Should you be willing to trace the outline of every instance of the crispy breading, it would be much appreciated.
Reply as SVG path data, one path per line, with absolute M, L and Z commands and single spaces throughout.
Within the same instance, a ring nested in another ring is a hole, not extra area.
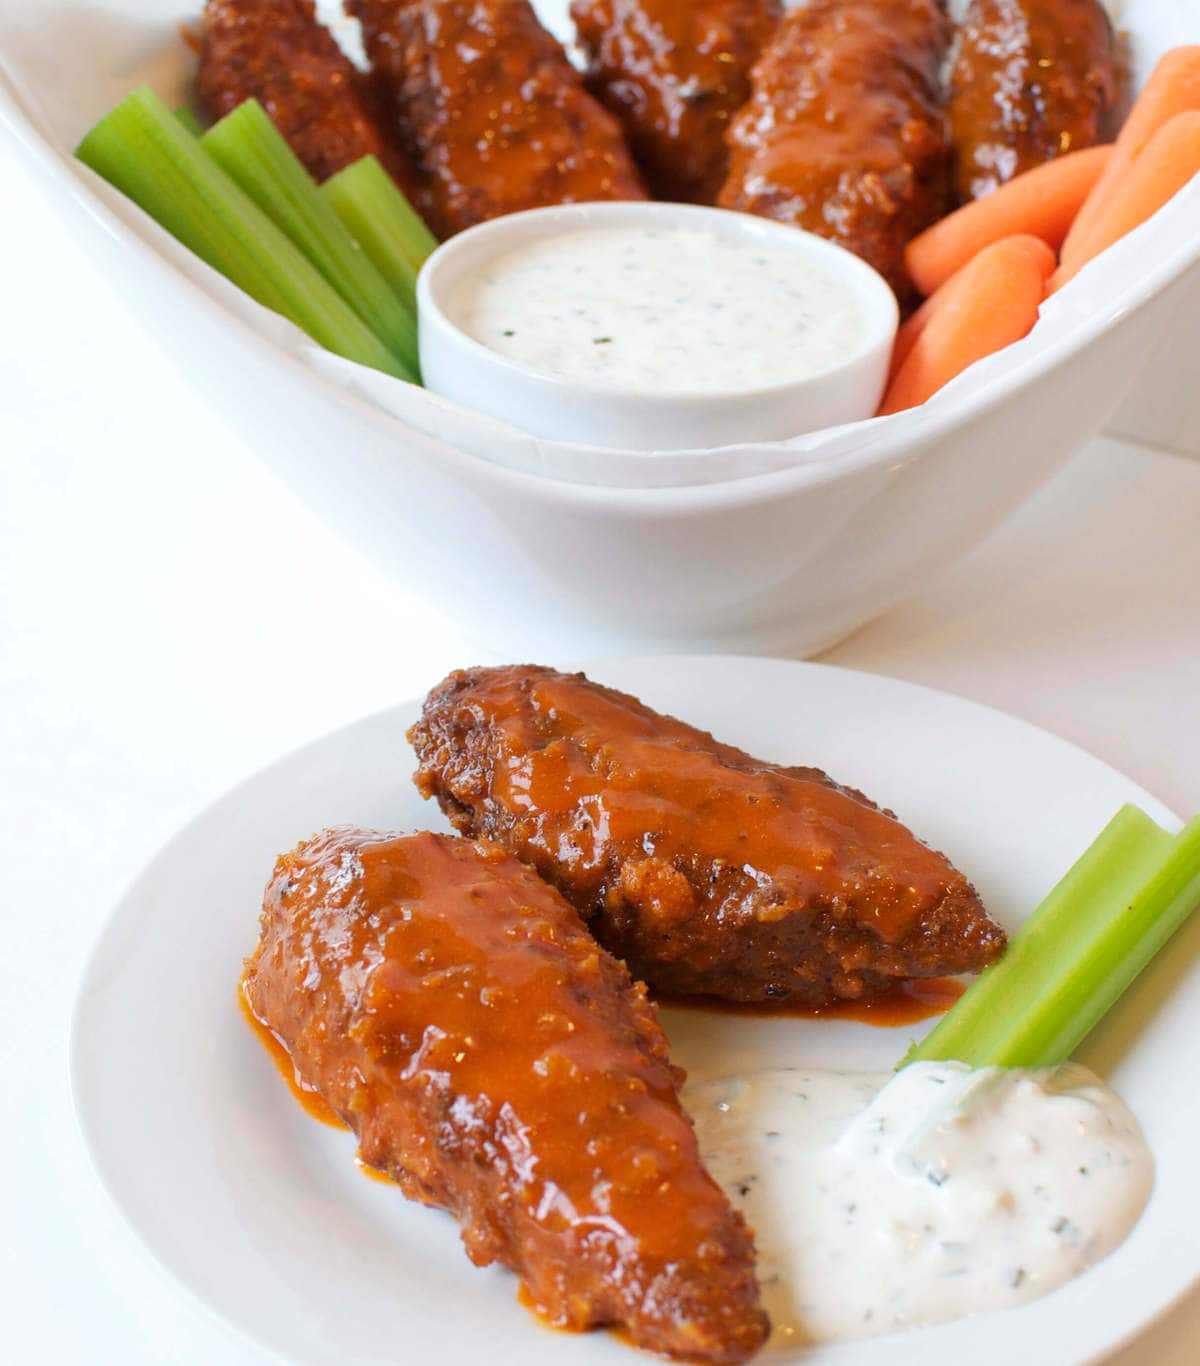
M 939 78 L 952 31 L 940 0 L 815 0 L 783 18 L 752 72 L 753 94 L 730 128 L 731 165 L 719 199 L 721 206 L 791 223 L 846 246 L 880 271 L 903 299 L 912 292 L 902 261 L 905 244 L 944 213 L 948 206 L 948 152 Z
M 395 129 L 403 145 L 424 172 L 430 187 L 435 230 L 445 236 L 487 219 L 523 209 L 572 202 L 645 198 L 645 190 L 614 118 L 589 95 L 559 44 L 540 24 L 527 0 L 347 0 L 347 9 L 361 20 L 365 46 L 380 80 L 388 86 Z
M 1066 153 L 1084 149 L 1102 140 L 1103 119 L 1113 106 L 1117 89 L 1117 66 L 1114 39 L 1107 13 L 1100 0 L 972 0 L 961 29 L 961 44 L 952 75 L 948 108 L 957 196 L 964 201 L 983 196 L 1019 174 Z
M 518 1272 L 535 1307 L 559 1327 L 621 1326 L 639 1347 L 720 1366 L 746 1361 L 764 1341 L 768 1325 L 759 1303 L 750 1232 L 701 1164 L 695 1133 L 677 1098 L 682 1075 L 670 1062 L 654 1008 L 623 966 L 599 948 L 561 896 L 498 846 L 427 833 L 402 837 L 347 828 L 325 831 L 280 859 L 265 896 L 258 947 L 247 965 L 244 987 L 253 1014 L 283 1042 L 303 1083 L 317 1090 L 358 1136 L 361 1161 L 392 1176 L 410 1198 L 447 1209 L 458 1219 L 467 1253 L 480 1266 L 497 1260 Z
M 725 139 L 731 119 L 750 95 L 750 69 L 780 17 L 780 0 L 573 0 L 571 10 L 580 43 L 588 58 L 587 85 L 618 118 L 635 157 L 656 197 L 712 204 L 727 174 L 728 154 Z
M 785 767 L 759 760 L 627 696 L 575 676 L 531 665 L 457 671 L 431 692 L 409 736 L 418 756 L 417 787 L 437 799 L 457 830 L 494 840 L 538 870 L 578 909 L 601 944 L 625 961 L 635 977 L 666 993 L 712 995 L 740 1001 L 789 1000 L 814 1006 L 879 994 L 899 980 L 978 970 L 998 956 L 1006 940 L 965 877 L 885 811 L 816 769 Z
M 208 112 L 217 120 L 251 97 L 258 99 L 311 175 L 320 182 L 367 154 L 376 155 L 409 198 L 420 198 L 414 165 L 376 121 L 370 84 L 341 51 L 330 32 L 316 18 L 312 0 L 207 0 L 201 27 L 197 91 Z

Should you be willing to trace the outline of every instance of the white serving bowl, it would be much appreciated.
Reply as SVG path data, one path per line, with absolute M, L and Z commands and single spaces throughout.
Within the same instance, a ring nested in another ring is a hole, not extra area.
M 580 204 L 530 210 L 482 223 L 445 241 L 423 266 L 418 282 L 421 369 L 425 385 L 435 394 L 489 414 L 537 436 L 627 450 L 703 449 L 749 442 L 768 442 L 868 418 L 875 413 L 883 393 L 899 318 L 895 295 L 876 270 L 848 251 L 813 234 L 753 216 L 702 206 L 642 201 Z M 855 348 L 802 378 L 756 388 L 678 392 L 645 391 L 553 375 L 518 364 L 477 341 L 454 320 L 457 294 L 506 253 L 577 231 L 626 228 L 691 229 L 743 246 L 777 250 L 801 258 L 837 284 L 841 296 L 853 301 L 863 328 Z
M 1147 357 L 1181 325 L 1176 308 L 1200 282 L 1200 182 L 1097 262 L 1054 299 L 1032 337 L 962 376 L 921 411 L 849 427 L 812 452 L 776 443 L 705 453 L 688 465 L 648 453 L 542 452 L 555 477 L 497 463 L 503 431 L 468 440 L 466 421 L 431 396 L 401 385 L 415 418 L 402 422 L 378 404 L 367 380 L 348 387 L 334 366 L 319 372 L 289 343 L 290 331 L 242 299 L 70 156 L 80 135 L 135 84 L 149 79 L 168 100 L 184 96 L 191 64 L 176 27 L 197 12 L 200 0 L 0 0 L 0 126 L 25 152 L 96 262 L 167 346 L 180 352 L 213 403 L 230 411 L 266 461 L 342 535 L 403 582 L 418 587 L 498 650 L 523 655 L 714 650 L 772 653 L 819 651 L 920 587 L 999 524 L 1103 425 L 1134 384 Z M 1166 46 L 1200 37 L 1200 0 L 1125 0 L 1122 11 L 1139 80 Z M 683 472 L 694 482 L 681 487 L 614 487 L 572 481 L 573 476 L 602 477 L 609 460 L 629 484 L 635 468 Z M 1181 386 L 1197 386 L 1196 356 L 1174 355 Z

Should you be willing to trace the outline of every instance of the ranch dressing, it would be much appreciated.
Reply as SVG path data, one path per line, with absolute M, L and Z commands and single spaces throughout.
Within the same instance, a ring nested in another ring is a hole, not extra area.
M 806 378 L 851 358 L 867 339 L 867 324 L 861 299 L 832 268 L 809 253 L 702 229 L 660 226 L 579 229 L 536 240 L 496 256 L 454 289 L 445 311 L 471 337 L 514 363 L 557 377 L 646 393 L 705 393 L 753 390 Z
M 959 1063 L 917 1063 L 888 1076 L 777 1069 L 688 1084 L 684 1092 L 708 1169 L 755 1228 L 760 1282 L 779 1344 L 860 1338 L 1015 1305 L 1041 1296 L 1109 1254 L 1131 1230 L 1149 1197 L 1154 1164 L 1134 1118 L 1118 1097 L 1090 1072 L 1075 1065 L 1039 1072 L 990 1068 L 973 1071 Z

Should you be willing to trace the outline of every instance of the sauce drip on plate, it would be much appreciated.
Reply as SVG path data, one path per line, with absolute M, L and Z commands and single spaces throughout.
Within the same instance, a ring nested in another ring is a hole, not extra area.
M 739 1002 L 710 997 L 678 997 L 667 994 L 653 993 L 653 997 L 660 1006 L 677 1010 L 700 1010 L 761 1018 L 796 1018 L 849 1020 L 883 1028 L 911 1025 L 943 1014 L 953 1006 L 966 989 L 966 984 L 957 978 L 940 977 L 901 981 L 885 992 L 859 1001 L 846 1000 L 823 1006 L 813 1007 L 790 1001 Z
M 305 1085 L 298 1075 L 292 1060 L 285 1047 L 272 1031 L 255 1016 L 247 1000 L 243 986 L 238 987 L 238 1004 L 243 1016 L 273 1062 L 294 1097 L 305 1111 L 313 1118 L 326 1125 L 343 1129 L 347 1127 L 342 1120 L 317 1091 Z

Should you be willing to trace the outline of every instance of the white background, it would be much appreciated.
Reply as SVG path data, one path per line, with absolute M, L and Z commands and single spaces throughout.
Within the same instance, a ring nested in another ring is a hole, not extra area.
M 0 907 L 0 1071 L 6 1098 L 0 1137 L 0 1358 L 22 1365 L 99 1363 L 241 1366 L 266 1360 L 202 1315 L 154 1270 L 97 1187 L 73 1124 L 65 1049 L 73 994 L 87 949 L 112 902 L 172 831 L 239 779 L 309 738 L 425 689 L 451 667 L 485 658 L 469 641 L 336 540 L 261 466 L 230 424 L 203 410 L 182 369 L 159 357 L 122 304 L 41 203 L 18 165 L 0 155 Z M 1200 809 L 1200 463 L 1115 442 L 1095 442 L 1025 511 L 933 589 L 831 652 L 829 661 L 931 684 L 1011 711 L 1091 749 L 1186 815 Z M 1194 1366 L 1200 1354 L 1200 1294 L 1115 1359 L 1122 1366 Z M 1200 1257 L 1197 1247 L 1163 1249 L 1163 1257 Z M 146 1077 L 145 1105 L 155 1104 L 155 1078 Z

